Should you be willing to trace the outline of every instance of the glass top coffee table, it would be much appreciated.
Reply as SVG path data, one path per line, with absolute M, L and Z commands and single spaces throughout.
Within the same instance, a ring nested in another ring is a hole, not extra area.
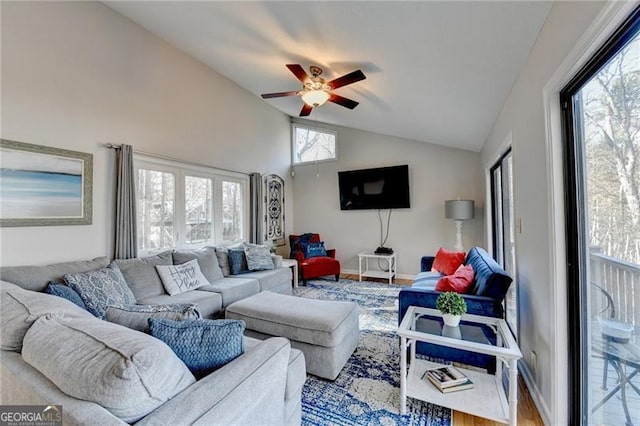
M 442 325 L 442 315 L 439 310 L 410 306 L 407 311 L 398 329 L 398 333 L 401 338 L 401 386 L 400 407 L 402 415 L 406 413 L 406 398 L 410 397 L 480 417 L 515 426 L 517 422 L 517 361 L 523 357 L 505 321 L 501 319 L 468 314 L 463 316 L 460 326 L 455 328 Z M 416 358 L 416 342 L 423 342 L 495 356 L 498 361 L 495 375 L 481 371 L 463 368 L 459 368 L 473 383 L 473 388 L 449 393 L 442 393 L 427 379 L 422 377 L 426 370 L 441 365 L 436 363 Z M 491 344 L 482 331 L 482 326 L 489 326 L 496 334 L 496 345 Z M 508 371 L 508 400 L 502 381 L 503 363 Z M 407 359 L 407 349 L 409 349 L 409 359 Z

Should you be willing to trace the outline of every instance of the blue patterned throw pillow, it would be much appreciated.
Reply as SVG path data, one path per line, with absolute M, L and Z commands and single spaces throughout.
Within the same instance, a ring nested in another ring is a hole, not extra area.
M 252 271 L 269 270 L 274 269 L 274 265 L 269 248 L 263 245 L 259 245 L 248 243 L 244 243 L 243 245 L 247 261 L 248 269 Z
M 235 320 L 211 320 L 205 319 L 176 321 L 165 319 L 149 318 L 149 326 L 151 335 L 166 343 L 184 363 L 195 376 L 201 377 L 221 367 L 242 354 L 244 350 L 243 345 L 243 335 L 245 328 L 245 321 Z
M 304 246 L 304 252 L 305 258 L 310 258 L 314 257 L 327 256 L 326 250 L 324 246 L 324 242 L 315 242 L 313 243 L 309 243 Z
M 54 282 L 50 282 L 46 289 L 46 293 L 63 298 L 75 304 L 81 308 L 87 311 L 87 307 L 83 301 L 78 293 L 70 287 L 64 284 Z
M 118 306 L 135 304 L 137 300 L 128 286 L 119 268 L 114 262 L 106 267 L 98 270 L 84 273 L 68 274 L 64 275 L 64 279 L 71 288 L 78 293 L 85 304 L 88 311 L 100 319 L 105 319 L 105 310 L 107 306 Z
M 236 275 L 250 272 L 248 267 L 247 260 L 244 249 L 229 249 L 228 254 L 230 273 L 232 275 Z

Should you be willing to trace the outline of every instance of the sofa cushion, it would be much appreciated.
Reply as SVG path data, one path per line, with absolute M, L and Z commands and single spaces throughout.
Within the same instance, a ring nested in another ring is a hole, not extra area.
M 201 377 L 228 363 L 242 354 L 244 350 L 243 344 L 244 322 L 233 320 L 210 320 L 204 319 L 196 320 L 176 321 L 165 319 L 150 318 L 149 323 L 151 335 L 165 342 L 195 375 Z
M 290 348 L 289 359 L 287 371 L 287 379 L 285 391 L 285 401 L 288 401 L 296 397 L 300 397 L 299 393 L 304 385 L 306 377 L 306 370 L 304 354 L 298 349 Z M 244 345 L 245 353 L 250 352 L 260 344 L 263 340 L 245 336 L 244 339 Z
M 174 295 L 193 290 L 208 285 L 209 281 L 205 277 L 201 271 L 197 259 L 194 259 L 182 264 L 174 265 L 155 265 L 166 292 L 170 295 Z
M 421 288 L 432 290 L 434 290 L 437 283 L 444 275 L 438 272 L 425 271 L 420 273 L 415 277 L 412 287 Z
M 173 260 L 174 264 L 182 264 L 194 259 L 197 259 L 200 269 L 205 277 L 210 283 L 218 279 L 222 279 L 224 276 L 219 264 L 215 247 L 205 247 L 198 250 L 176 250 L 173 254 Z
M 141 300 L 138 302 L 145 304 L 192 304 L 196 305 L 198 310 L 203 318 L 208 318 L 217 315 L 222 309 L 222 296 L 219 294 L 214 292 L 195 290 L 172 296 L 165 294 Z
M 165 293 L 164 287 L 155 267 L 157 265 L 173 265 L 172 251 L 166 251 L 157 255 L 142 258 L 126 259 L 118 259 L 114 260 L 120 269 L 127 283 L 131 289 L 137 300 L 142 300 L 147 298 L 161 295 Z
M 320 257 L 314 257 L 302 260 L 299 264 L 300 272 L 303 278 L 313 278 L 325 275 L 334 275 L 340 273 L 340 262 L 332 257 Z
M 116 307 L 110 306 L 106 308 L 106 320 L 132 329 L 148 333 L 149 331 L 149 318 L 158 318 L 174 320 L 200 319 L 201 317 L 196 305 L 192 304 L 170 304 L 158 305 L 128 305 Z
M 240 277 L 227 277 L 216 281 L 209 285 L 202 287 L 198 290 L 203 291 L 219 293 L 222 297 L 222 305 L 224 308 L 237 301 L 256 294 L 260 292 L 260 286 L 257 280 L 250 278 L 245 278 L 244 275 Z
M 34 322 L 41 316 L 48 314 L 53 314 L 72 317 L 94 318 L 91 314 L 65 299 L 51 295 L 27 290 L 5 281 L 0 281 L 0 349 L 4 350 L 21 351 L 25 334 Z
M 87 310 L 86 306 L 79 294 L 69 286 L 65 284 L 50 282 L 46 289 L 46 293 L 59 297 L 63 298 L 73 303 L 82 309 Z
M 441 247 L 436 254 L 432 267 L 432 271 L 440 272 L 446 275 L 453 275 L 460 265 L 462 265 L 465 259 L 465 252 L 455 252 L 447 250 Z
M 250 272 L 247 262 L 246 256 L 244 250 L 240 248 L 228 249 L 228 255 L 231 275 L 236 275 L 244 273 Z
M 247 262 L 248 269 L 251 271 L 270 270 L 274 268 L 274 264 L 268 247 L 267 246 L 248 243 L 245 242 L 243 246 Z
M 71 273 L 80 273 L 95 270 L 106 267 L 109 263 L 108 257 L 97 257 L 92 260 L 76 261 L 53 264 L 45 266 L 8 266 L 0 267 L 0 279 L 13 283 L 25 289 L 41 292 L 45 290 L 49 282 L 64 282 L 63 275 Z
M 250 272 L 242 275 L 242 278 L 247 278 L 256 279 L 259 284 L 259 291 L 267 291 L 275 289 L 279 289 L 285 285 L 291 288 L 291 283 L 292 275 L 291 268 L 280 267 L 275 269 L 270 270 Z
M 136 303 L 136 299 L 125 280 L 117 265 L 113 263 L 108 266 L 99 270 L 82 273 L 70 274 L 66 274 L 64 278 L 68 285 L 79 294 L 86 306 L 88 311 L 99 318 L 104 319 L 105 315 L 104 309 L 108 306 L 117 306 Z
M 491 297 L 500 303 L 504 298 L 512 279 L 496 261 L 483 249 L 479 247 L 473 247 L 468 253 L 465 264 L 472 266 L 475 272 L 475 283 L 469 292 L 476 295 Z
M 63 318 L 46 316 L 37 320 L 25 335 L 22 355 L 25 361 L 37 369 L 65 393 L 75 398 L 95 402 L 126 422 L 135 422 L 193 383 L 195 379 L 186 367 L 164 343 L 143 333 L 93 318 Z
M 474 276 L 474 272 L 471 265 L 467 265 L 460 268 L 452 275 L 442 277 L 437 283 L 435 289 L 436 291 L 445 292 L 454 292 L 462 294 L 467 293 L 473 282 Z

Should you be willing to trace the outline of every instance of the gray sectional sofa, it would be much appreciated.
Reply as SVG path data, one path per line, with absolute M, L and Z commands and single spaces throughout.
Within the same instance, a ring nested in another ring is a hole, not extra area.
M 213 247 L 207 247 L 197 250 L 186 250 L 166 251 L 157 255 L 134 259 L 119 259 L 115 261 L 136 298 L 137 302 L 143 304 L 191 303 L 197 304 L 203 317 L 210 318 L 221 316 L 225 308 L 234 302 L 259 293 L 263 291 L 268 291 L 285 294 L 291 294 L 292 290 L 291 281 L 292 277 L 290 268 L 282 267 L 282 260 L 280 256 L 273 255 L 274 269 L 261 271 L 249 272 L 237 275 L 231 275 L 228 269 L 220 268 L 220 263 L 224 263 L 225 249 L 217 249 Z M 155 266 L 160 265 L 181 264 L 197 258 L 200 267 L 208 281 L 210 285 L 173 296 L 166 293 Z
M 40 337 L 53 330 L 59 330 L 50 339 L 59 339 L 74 354 L 88 347 L 83 336 L 102 342 L 95 351 L 109 350 L 112 341 L 125 346 L 125 351 L 113 351 L 118 356 L 131 351 L 132 355 L 118 361 L 125 369 L 138 362 L 151 363 L 144 368 L 156 369 L 151 379 L 162 379 L 164 387 L 171 372 L 184 367 L 180 360 L 169 353 L 151 351 L 156 339 L 144 333 L 98 319 L 65 299 L 43 293 L 50 281 L 60 282 L 64 274 L 92 271 L 105 267 L 109 262 L 106 257 L 91 260 L 61 263 L 45 266 L 17 266 L 0 268 L 1 309 L 0 370 L 0 405 L 38 404 L 63 406 L 63 424 L 201 424 L 224 425 L 245 424 L 260 425 L 301 424 L 301 389 L 307 377 L 303 352 L 291 348 L 288 339 L 277 337 L 262 341 L 245 337 L 243 354 L 212 373 L 196 381 L 187 371 L 173 387 L 151 395 L 154 405 L 150 412 L 128 417 L 119 414 L 113 405 L 96 403 L 74 394 L 86 387 L 90 393 L 95 382 L 97 386 L 104 380 L 90 380 L 97 368 L 83 367 L 66 355 L 64 348 L 57 352 Z M 263 291 L 291 293 L 291 270 L 278 264 L 279 258 L 274 256 L 275 269 L 227 277 L 214 259 L 215 248 L 201 250 L 167 252 L 147 258 L 115 261 L 140 304 L 195 303 L 203 317 L 219 317 L 230 303 Z M 203 272 L 211 284 L 205 287 L 173 296 L 166 294 L 155 272 L 155 265 L 189 260 L 197 258 Z M 114 405 L 126 404 L 126 399 L 135 397 L 126 393 L 136 391 L 126 387 L 116 393 Z M 70 368 L 69 374 L 58 374 L 59 368 Z M 101 353 L 87 358 L 94 359 L 103 357 Z M 42 352 L 51 353 L 51 357 L 41 356 Z M 20 346 L 10 345 L 18 339 Z

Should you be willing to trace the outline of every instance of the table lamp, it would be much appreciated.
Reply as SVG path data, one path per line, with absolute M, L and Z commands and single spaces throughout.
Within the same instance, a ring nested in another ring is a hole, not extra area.
M 464 221 L 467 220 L 473 219 L 474 215 L 474 200 L 459 200 L 449 200 L 445 201 L 445 218 L 455 220 L 456 228 L 456 243 L 454 247 L 455 250 L 460 252 L 465 251 L 462 242 L 462 226 Z

